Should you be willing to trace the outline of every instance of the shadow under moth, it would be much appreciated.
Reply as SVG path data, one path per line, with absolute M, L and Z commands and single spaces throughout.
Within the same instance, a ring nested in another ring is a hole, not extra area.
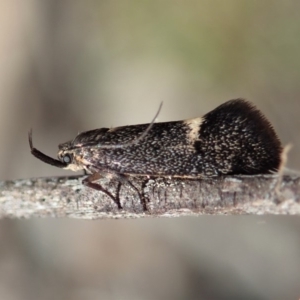
M 128 176 L 169 176 L 187 178 L 205 178 L 226 175 L 245 175 L 268 174 L 278 171 L 281 161 L 282 146 L 272 126 L 262 113 L 250 103 L 242 99 L 237 99 L 228 101 L 201 117 L 187 120 L 156 123 L 154 122 L 160 110 L 161 106 L 151 124 L 132 125 L 113 128 L 101 128 L 80 133 L 73 140 L 59 145 L 58 159 L 51 158 L 33 147 L 32 132 L 29 132 L 29 141 L 31 152 L 35 157 L 50 165 L 74 171 L 85 170 L 88 175 L 83 181 L 85 185 L 105 193 L 115 202 L 120 210 L 122 207 L 118 196 L 123 182 L 128 183 L 139 195 L 146 211 L 147 207 L 137 188 L 129 181 Z M 112 194 L 95 181 L 102 177 L 109 177 L 118 179 L 116 195 Z

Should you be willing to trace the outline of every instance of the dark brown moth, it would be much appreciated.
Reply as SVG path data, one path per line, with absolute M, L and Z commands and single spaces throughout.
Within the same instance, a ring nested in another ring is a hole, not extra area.
M 88 186 L 101 191 L 105 193 L 116 202 L 119 208 L 121 207 L 118 197 L 122 182 L 126 181 L 138 192 L 136 188 L 126 179 L 128 175 L 141 176 L 169 176 L 191 178 L 201 178 L 218 176 L 243 174 L 248 175 L 276 173 L 280 165 L 282 146 L 272 126 L 262 113 L 250 103 L 242 99 L 234 99 L 226 102 L 202 117 L 187 120 L 158 123 L 154 123 L 160 109 L 150 124 L 132 125 L 113 128 L 101 128 L 80 133 L 73 140 L 59 145 L 58 159 L 51 158 L 33 147 L 31 131 L 29 135 L 29 141 L 31 152 L 35 157 L 50 165 L 75 171 L 84 170 L 90 175 L 82 183 Z M 119 180 L 116 197 L 111 194 L 95 181 L 104 176 L 113 176 Z

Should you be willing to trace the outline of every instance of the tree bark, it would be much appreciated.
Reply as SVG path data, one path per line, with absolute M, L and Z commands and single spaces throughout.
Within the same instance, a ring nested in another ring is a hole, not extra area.
M 126 218 L 137 218 L 149 216 L 156 217 L 162 216 L 173 217 L 185 215 L 238 215 L 245 214 L 260 215 L 265 214 L 300 215 L 300 174 L 288 175 L 228 176 L 206 179 L 159 178 L 151 177 L 129 177 L 130 184 L 126 181 L 122 182 L 119 199 L 122 209 L 118 208 L 115 202 L 103 192 L 92 189 L 83 185 L 82 180 L 86 176 L 39 178 L 0 182 L 0 218 L 61 217 L 68 217 L 85 219 Z M 98 181 L 110 194 L 115 195 L 118 184 L 118 180 L 103 178 Z

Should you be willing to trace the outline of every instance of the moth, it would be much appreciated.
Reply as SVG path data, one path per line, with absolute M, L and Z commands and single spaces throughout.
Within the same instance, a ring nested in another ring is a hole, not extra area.
M 249 175 L 274 173 L 279 169 L 281 161 L 282 146 L 271 124 L 261 112 L 251 103 L 241 98 L 228 101 L 201 117 L 186 120 L 156 123 L 155 120 L 160 110 L 161 106 L 152 122 L 148 124 L 134 125 L 111 128 L 103 128 L 82 132 L 69 142 L 63 143 L 58 146 L 58 159 L 51 158 L 33 147 L 32 132 L 29 132 L 29 143 L 32 155 L 44 162 L 53 166 L 74 171 L 85 170 L 88 175 L 82 182 L 89 187 L 104 192 L 121 208 L 119 194 L 122 183 L 126 181 L 138 192 L 137 188 L 126 178 L 130 176 L 167 176 L 191 178 L 202 178 L 226 175 L 235 175 L 242 174 Z M 119 183 L 115 197 L 95 181 L 104 176 L 109 176 L 117 178 Z

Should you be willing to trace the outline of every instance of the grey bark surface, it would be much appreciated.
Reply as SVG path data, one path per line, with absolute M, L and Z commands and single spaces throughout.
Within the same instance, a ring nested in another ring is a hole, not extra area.
M 94 190 L 85 186 L 81 183 L 84 176 L 39 178 L 0 182 L 0 218 L 62 217 L 68 217 L 85 219 L 126 218 L 137 218 L 150 216 L 155 217 L 173 217 L 185 215 L 239 215 L 243 214 L 260 215 L 267 214 L 300 215 L 300 178 L 299 174 L 288 175 L 230 176 L 207 179 L 157 178 L 137 177 L 129 178 L 130 182 L 135 186 L 144 197 L 147 211 L 137 192 L 126 182 L 122 183 L 120 198 L 122 209 L 118 209 L 116 204 L 106 195 L 102 192 Z M 118 182 L 114 180 L 103 178 L 98 182 L 114 196 Z

